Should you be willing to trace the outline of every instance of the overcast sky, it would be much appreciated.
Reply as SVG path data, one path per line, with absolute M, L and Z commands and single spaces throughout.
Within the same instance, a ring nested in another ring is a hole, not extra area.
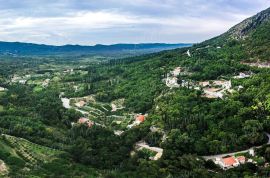
M 0 0 L 0 41 L 17 41 L 59 45 L 68 44 L 81 44 L 85 45 L 102 44 L 127 43 L 166 42 L 166 43 L 199 42 L 220 34 L 226 31 L 231 27 L 248 17 L 253 15 L 260 11 L 270 7 L 270 0 Z

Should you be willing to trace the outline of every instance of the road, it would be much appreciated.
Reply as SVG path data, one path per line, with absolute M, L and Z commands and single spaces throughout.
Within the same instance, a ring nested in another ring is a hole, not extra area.
M 221 158 L 227 156 L 232 156 L 236 154 L 242 153 L 246 153 L 252 150 L 254 150 L 254 148 L 261 148 L 262 146 L 263 145 L 255 147 L 254 147 L 244 150 L 236 152 L 234 152 L 223 154 L 212 155 L 206 156 L 202 156 L 205 160 L 209 160 L 212 159 L 212 160 L 217 158 Z M 270 134 L 268 133 L 264 133 L 266 134 L 268 138 L 268 142 L 265 144 L 270 145 Z
M 163 149 L 158 147 L 150 147 L 146 142 L 142 141 L 141 141 L 137 143 L 136 142 L 136 147 L 138 147 L 138 149 L 144 148 L 155 152 L 158 153 L 154 156 L 153 160 L 157 160 L 160 159 L 163 153 Z

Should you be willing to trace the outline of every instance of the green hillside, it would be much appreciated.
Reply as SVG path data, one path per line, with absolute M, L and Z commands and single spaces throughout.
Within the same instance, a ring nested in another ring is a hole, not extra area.
M 217 37 L 189 47 L 135 57 L 100 61 L 88 61 L 83 57 L 71 58 L 48 57 L 44 58 L 10 57 L 2 57 L 0 61 L 0 78 L 2 90 L 0 94 L 0 131 L 2 135 L 0 141 L 0 158 L 8 168 L 7 176 L 12 177 L 111 177 L 115 178 L 136 177 L 158 178 L 169 177 L 203 177 L 208 178 L 233 177 L 270 177 L 270 151 L 268 134 L 270 133 L 270 92 L 269 38 L 270 10 L 268 9 L 237 25 L 227 32 Z M 212 160 L 205 159 L 210 156 L 216 158 L 218 154 L 231 155 L 244 155 L 247 159 L 246 163 L 232 169 L 224 170 Z M 253 148 L 255 155 L 247 153 Z

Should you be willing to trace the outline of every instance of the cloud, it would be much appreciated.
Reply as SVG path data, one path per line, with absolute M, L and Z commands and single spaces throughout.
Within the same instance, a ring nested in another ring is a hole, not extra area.
M 74 44 L 119 43 L 123 42 L 128 43 L 151 42 L 169 42 L 173 43 L 180 42 L 198 42 L 209 38 L 224 32 L 237 23 L 261 10 L 265 9 L 270 3 L 268 0 L 259 0 L 255 1 L 245 0 L 232 1 L 228 0 L 180 0 L 135 0 L 131 1 L 109 0 L 90 1 L 86 0 L 77 1 L 77 0 L 14 0 L 6 1 L 0 0 L 0 12 L 2 16 L 0 20 L 0 40 L 5 41 L 20 41 L 40 43 L 57 44 L 57 45 L 70 43 Z

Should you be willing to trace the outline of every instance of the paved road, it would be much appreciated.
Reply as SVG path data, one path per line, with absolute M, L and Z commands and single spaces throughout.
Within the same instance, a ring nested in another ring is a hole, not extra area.
M 223 154 L 212 155 L 206 156 L 202 156 L 205 160 L 209 160 L 212 159 L 212 160 L 216 158 L 221 158 L 227 156 L 232 156 L 236 154 L 242 153 L 246 153 L 250 151 L 250 150 L 254 150 L 254 148 L 259 148 L 263 146 L 256 146 L 258 147 L 253 147 L 248 149 L 236 152 L 234 152 Z M 266 134 L 268 138 L 268 142 L 265 144 L 270 145 L 270 134 L 268 133 L 264 133 Z
M 137 145 L 135 146 L 139 147 L 138 149 L 144 148 L 155 152 L 157 153 L 153 158 L 153 160 L 157 160 L 161 158 L 163 153 L 163 149 L 158 147 L 150 147 L 146 142 L 142 141 L 135 144 Z

